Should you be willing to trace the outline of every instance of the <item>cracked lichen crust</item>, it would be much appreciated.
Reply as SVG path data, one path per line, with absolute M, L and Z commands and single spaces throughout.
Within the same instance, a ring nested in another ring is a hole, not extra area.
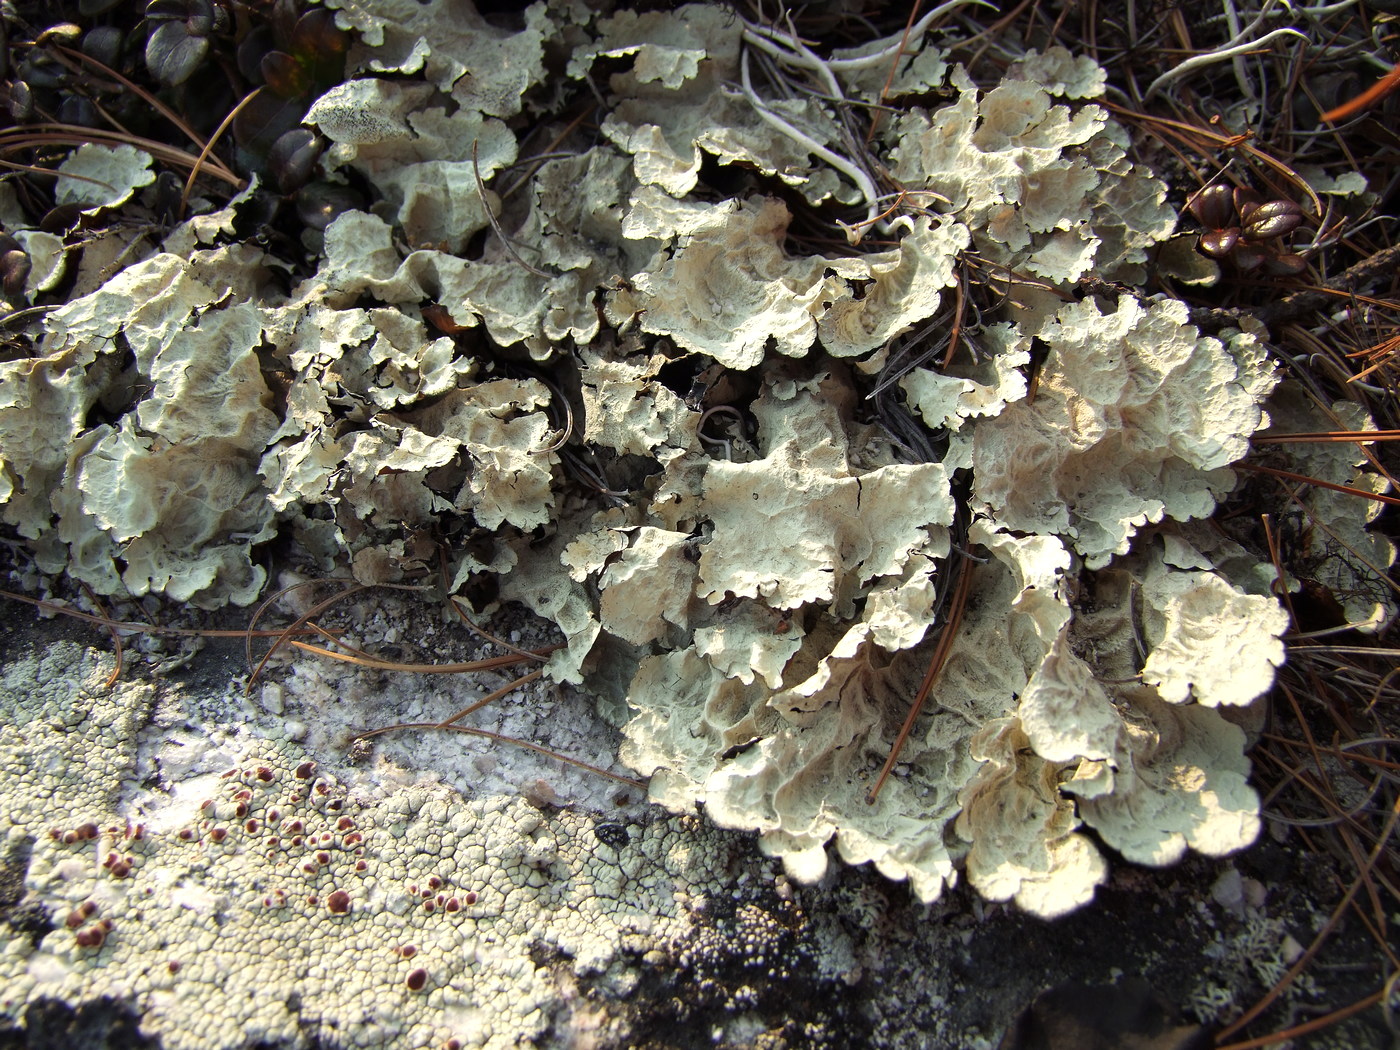
M 23 901 L 46 911 L 53 926 L 34 941 L 15 937 L 0 955 L 0 1016 L 17 1020 L 27 1004 L 47 995 L 75 1005 L 106 996 L 126 1002 L 140 1015 L 142 1031 L 171 1050 L 205 1050 L 333 1039 L 344 1047 L 427 1046 L 515 1047 L 545 1035 L 559 995 L 552 972 L 532 961 L 531 951 L 556 949 L 580 975 L 623 974 L 690 936 L 698 903 L 726 887 L 726 835 L 691 818 L 662 818 L 606 827 L 588 811 L 534 808 L 518 795 L 464 798 L 443 787 L 405 787 L 386 796 L 363 778 L 352 784 L 320 772 L 299 744 L 251 735 L 233 723 L 189 727 L 201 701 L 174 688 L 125 683 L 106 689 L 112 659 L 62 641 L 38 656 L 17 656 L 0 675 L 0 778 L 8 852 L 27 856 Z M 162 717 L 147 724 L 157 702 Z

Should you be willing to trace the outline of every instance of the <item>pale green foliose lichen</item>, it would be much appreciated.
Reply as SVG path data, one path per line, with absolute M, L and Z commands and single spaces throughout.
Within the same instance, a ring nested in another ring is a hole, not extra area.
M 1162 181 L 1130 159 L 1127 134 L 1098 104 L 1103 71 L 1059 49 L 1018 59 L 999 83 L 979 85 L 927 38 L 877 41 L 840 52 L 803 95 L 773 80 L 814 71 L 794 41 L 714 5 L 600 17 L 580 2 L 533 3 L 515 29 L 501 29 L 462 4 L 333 0 L 341 26 L 357 30 L 349 79 L 314 103 L 307 118 L 330 142 L 325 173 L 371 186 L 379 203 L 338 215 L 316 242 L 315 268 L 286 288 L 263 249 L 233 243 L 241 198 L 172 232 L 163 251 L 138 260 L 37 322 L 34 355 L 0 364 L 0 518 L 31 544 L 37 565 L 113 595 L 160 593 L 209 606 L 254 601 L 265 583 L 256 551 L 276 535 L 295 537 L 322 569 L 346 564 L 363 583 L 397 579 L 411 562 L 408 536 L 449 535 L 450 588 L 522 604 L 556 625 L 564 641 L 544 666 L 554 682 L 585 684 L 626 738 L 621 752 L 663 805 L 750 831 L 800 879 L 822 878 L 829 844 L 849 863 L 872 863 L 931 901 L 963 871 L 982 894 L 1051 916 L 1088 901 L 1107 868 L 1093 838 L 1147 864 L 1244 847 L 1258 828 L 1242 733 L 1220 710 L 1248 706 L 1270 687 L 1286 624 L 1264 559 L 1196 528 L 1231 490 L 1276 379 L 1258 330 L 1202 337 L 1173 299 L 1085 295 L 1083 277 L 1133 284 L 1176 223 Z M 1383 574 L 1395 552 L 1319 491 L 1307 499 L 1356 557 L 1320 571 L 1356 618 L 1379 625 L 1391 601 L 1362 595 L 1360 564 Z M 866 797 L 919 688 L 961 564 L 970 565 L 971 596 L 943 669 L 889 781 L 872 805 Z M 571 154 L 520 165 L 526 132 L 574 89 L 597 93 L 600 136 Z M 901 191 L 887 198 L 849 153 L 841 99 L 895 102 L 919 99 L 881 121 L 865 147 Z M 812 235 L 814 210 L 865 207 L 839 240 Z M 1357 486 L 1356 456 L 1337 445 L 1310 472 Z M 985 295 L 975 318 L 962 297 L 978 279 L 1009 296 Z M 955 315 L 965 339 L 946 344 Z
M 86 213 L 93 214 L 104 208 L 114 208 L 127 201 L 136 190 L 153 182 L 156 176 L 150 168 L 153 158 L 147 153 L 131 145 L 106 146 L 89 143 L 79 147 L 58 168 L 59 174 L 54 191 L 57 203 L 81 205 Z

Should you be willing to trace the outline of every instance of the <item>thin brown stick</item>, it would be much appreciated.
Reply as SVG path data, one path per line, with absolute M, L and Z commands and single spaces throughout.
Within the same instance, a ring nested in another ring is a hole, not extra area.
M 1370 492 L 1352 487 L 1325 481 L 1302 474 L 1245 462 L 1232 464 L 1233 469 L 1243 469 L 1309 485 L 1319 486 L 1362 498 L 1393 505 L 1400 505 L 1400 497 Z
M 442 726 L 436 723 L 402 723 L 371 730 L 357 735 L 352 739 L 357 741 L 399 730 L 414 729 L 442 729 L 481 737 L 502 743 L 531 750 L 608 779 L 644 791 L 648 788 L 646 782 L 623 776 L 530 742 L 479 728 L 454 724 Z
M 476 184 L 486 218 L 499 239 L 508 256 L 530 273 L 547 280 L 554 276 L 528 263 L 519 255 L 510 239 L 505 233 L 486 196 L 486 188 L 480 173 L 478 161 L 478 140 L 472 140 L 472 163 Z
M 491 692 L 439 723 L 436 728 L 446 728 L 479 709 L 507 695 L 523 685 L 539 678 L 543 675 L 545 669 L 539 668 L 515 679 L 506 685 Z
M 874 804 L 883 785 L 892 771 L 928 695 L 945 665 L 961 622 L 973 575 L 971 559 L 965 558 L 961 562 L 960 573 L 949 609 L 948 619 L 939 638 L 927 671 L 888 757 L 876 781 L 867 794 L 866 804 Z

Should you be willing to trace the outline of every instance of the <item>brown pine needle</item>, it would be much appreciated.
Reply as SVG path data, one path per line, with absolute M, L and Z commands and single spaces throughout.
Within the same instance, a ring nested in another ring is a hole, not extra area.
M 85 582 L 81 587 L 89 600 L 97 609 L 100 615 L 107 621 L 106 625 L 112 638 L 114 649 L 114 668 L 108 679 L 104 684 L 104 689 L 112 689 L 120 678 L 124 661 L 124 648 L 119 631 L 116 628 L 106 610 L 96 595 Z
M 45 145 L 72 147 L 90 143 L 110 146 L 131 145 L 174 167 L 191 168 L 198 162 L 196 157 L 184 151 L 161 142 L 129 134 L 60 123 L 41 123 L 18 126 L 0 131 L 0 153 L 32 149 Z M 219 165 L 208 167 L 208 173 L 240 190 L 244 187 L 246 181 Z
M 939 638 L 924 679 L 887 759 L 876 781 L 867 794 L 866 801 L 870 806 L 874 804 L 883 785 L 891 773 L 927 697 L 942 670 L 951 651 L 968 597 L 973 573 L 971 559 L 963 558 L 960 573 L 949 609 L 948 619 Z
M 1400 352 L 1400 333 L 1386 338 L 1373 345 L 1347 354 L 1349 358 L 1370 358 L 1374 362 L 1351 378 L 1353 383 L 1363 381 L 1376 371 L 1395 364 L 1396 355 Z
M 907 56 L 908 37 L 922 6 L 922 0 L 917 0 L 912 6 L 901 37 L 900 46 L 893 57 L 889 70 L 879 96 L 879 103 L 885 103 L 902 59 Z M 865 140 L 865 146 L 869 147 L 878 128 L 883 115 L 883 110 L 877 106 L 873 112 Z
M 352 739 L 358 741 L 398 730 L 417 729 L 438 729 L 478 736 L 498 742 L 534 751 L 605 778 L 644 791 L 648 788 L 646 782 L 623 776 L 530 742 L 483 729 L 455 724 L 443 725 L 436 723 L 402 723 L 384 727 L 359 734 Z
M 1285 583 L 1288 578 L 1284 565 L 1282 551 L 1277 533 L 1273 526 L 1272 515 L 1264 514 L 1261 519 L 1268 551 L 1276 574 L 1273 586 L 1279 598 L 1289 614 L 1290 625 L 1295 631 L 1299 622 L 1293 602 L 1292 595 Z
M 1268 1035 L 1219 1047 L 1219 1050 L 1254 1050 L 1258 1048 L 1283 1046 L 1300 1037 L 1319 1031 L 1376 1005 L 1386 999 L 1386 989 L 1382 988 L 1368 996 L 1349 1005 L 1333 1011 L 1323 1016 Z
M 1326 942 L 1359 891 L 1364 881 L 1381 856 L 1400 815 L 1400 798 L 1391 807 L 1386 824 L 1360 870 L 1310 945 L 1295 961 L 1269 992 L 1217 1035 L 1217 1047 L 1230 1036 L 1244 1027 L 1266 1010 L 1298 976 Z M 1252 1040 L 1245 1043 L 1222 1046 L 1220 1050 L 1243 1050 L 1247 1047 L 1264 1046 L 1276 1039 L 1272 1036 L 1263 1042 Z
M 345 588 L 313 606 L 282 631 L 278 635 L 269 649 L 253 668 L 244 691 L 249 693 L 273 655 L 283 643 L 288 641 L 293 633 L 301 629 L 314 617 L 347 597 L 368 589 L 365 585 L 357 584 Z M 261 604 L 250 621 L 249 631 L 272 602 L 300 584 L 276 593 Z M 252 667 L 251 632 L 245 648 L 248 660 Z
M 1325 122 L 1334 124 L 1352 117 L 1378 102 L 1395 90 L 1400 87 L 1400 63 L 1396 63 L 1376 84 L 1349 101 L 1323 114 L 1320 119 Z
M 1387 585 L 1400 596 L 1400 584 L 1395 581 L 1387 569 L 1374 563 L 1371 559 L 1357 550 L 1344 540 L 1326 523 L 1318 519 L 1307 505 L 1302 502 L 1297 493 L 1283 486 L 1288 498 L 1306 517 L 1312 527 L 1321 531 L 1359 563 L 1367 567 L 1378 580 Z
M 954 285 L 955 297 L 953 312 L 953 322 L 948 338 L 948 347 L 942 362 L 942 368 L 946 370 L 949 366 L 956 351 L 961 336 L 963 325 L 963 317 L 966 304 L 965 285 L 961 272 L 957 272 Z
M 378 659 L 371 656 L 334 651 L 308 642 L 291 639 L 287 643 L 298 649 L 331 659 L 371 669 L 411 673 L 435 673 L 439 674 L 464 673 L 485 670 L 493 670 L 522 662 L 522 657 L 514 654 L 508 654 L 466 662 L 446 664 L 425 664 L 397 662 Z M 562 646 L 555 647 L 526 654 L 532 658 L 542 657 Z
M 439 576 L 442 593 L 446 594 L 449 606 L 455 614 L 469 630 L 484 640 L 527 658 L 544 659 L 535 654 L 489 632 L 476 623 L 466 611 L 456 596 L 450 593 L 452 588 L 447 572 L 447 563 L 445 550 L 440 546 L 438 551 L 439 557 Z
M 463 609 L 460 602 L 455 596 L 449 595 L 448 600 L 450 606 L 455 613 L 470 630 L 484 640 L 518 654 L 523 657 L 532 656 L 530 651 L 518 646 L 487 631 L 476 623 Z M 444 591 L 447 586 L 444 572 Z
M 139 98 L 173 125 L 195 146 L 204 148 L 206 143 L 191 126 L 157 97 L 101 61 L 81 51 L 60 46 L 56 48 L 57 53 L 72 62 L 86 63 L 116 81 Z M 234 174 L 220 164 L 220 170 L 230 175 Z
M 243 109 L 253 101 L 262 91 L 264 87 L 260 86 L 249 93 L 229 112 L 204 145 L 190 172 L 184 185 L 176 214 L 177 219 L 182 218 L 195 182 L 209 157 L 214 146 Z
M 1181 121 L 1141 112 L 1107 100 L 1102 100 L 1100 104 L 1127 122 L 1136 124 L 1149 133 L 1165 139 L 1168 135 L 1186 143 L 1203 153 L 1215 150 L 1237 149 L 1275 170 L 1308 196 L 1313 209 L 1313 217 L 1321 217 L 1326 211 L 1317 193 L 1308 182 L 1286 163 L 1251 145 L 1240 136 L 1226 134 Z
M 1371 431 L 1318 432 L 1285 434 L 1266 434 L 1252 438 L 1255 444 L 1275 444 L 1317 442 L 1360 442 L 1400 440 L 1400 430 L 1379 430 Z
M 1356 488 L 1326 481 L 1297 473 L 1250 463 L 1235 463 L 1232 468 L 1247 470 L 1305 484 L 1327 488 L 1362 498 L 1393 505 L 1400 505 L 1400 497 L 1370 492 Z
M 436 728 L 442 729 L 447 727 L 479 709 L 507 695 L 521 686 L 541 677 L 544 673 L 542 667 L 519 677 L 509 683 L 479 699 L 438 724 Z
M 37 165 L 22 164 L 17 162 L 0 159 L 0 166 L 8 170 L 21 171 L 51 177 L 55 174 L 53 169 Z M 63 177 L 92 184 L 108 190 L 115 190 L 111 184 L 96 178 L 71 172 L 66 172 Z
M 154 625 L 145 623 L 113 620 L 99 615 L 88 613 L 54 602 L 0 589 L 0 596 L 40 608 L 47 612 L 83 621 L 108 629 L 134 634 L 148 634 L 164 636 L 195 636 L 209 638 L 223 638 L 278 637 L 284 633 L 283 629 L 269 630 L 229 629 L 181 628 Z M 314 633 L 312 628 L 308 627 L 297 633 L 307 634 Z

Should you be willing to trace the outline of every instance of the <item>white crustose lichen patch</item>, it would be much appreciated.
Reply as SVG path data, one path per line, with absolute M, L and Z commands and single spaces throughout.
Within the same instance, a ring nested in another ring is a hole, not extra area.
M 0 679 L 0 771 L 6 860 L 23 870 L 24 904 L 45 909 L 54 927 L 35 942 L 15 937 L 0 955 L 0 1016 L 19 1018 L 27 1004 L 45 995 L 75 1004 L 105 995 L 131 1004 L 145 1032 L 173 1050 L 287 1044 L 334 1031 L 345 1046 L 516 1046 L 542 1033 L 557 994 L 551 975 L 530 960 L 532 947 L 555 948 L 581 975 L 638 965 L 648 950 L 663 954 L 693 923 L 685 901 L 725 892 L 718 832 L 680 818 L 609 825 L 588 811 L 537 809 L 517 794 L 466 799 L 444 787 L 402 789 L 387 795 L 364 777 L 352 784 L 324 774 L 296 743 L 231 735 L 233 725 L 208 724 L 205 733 L 224 742 L 209 754 L 179 756 L 188 723 L 176 722 L 156 741 L 147 727 L 157 691 L 143 683 L 103 686 L 112 662 L 72 643 L 57 643 L 44 659 L 15 659 Z M 159 700 L 166 724 L 183 709 L 178 694 Z M 155 761 L 154 789 L 136 779 L 153 754 Z

